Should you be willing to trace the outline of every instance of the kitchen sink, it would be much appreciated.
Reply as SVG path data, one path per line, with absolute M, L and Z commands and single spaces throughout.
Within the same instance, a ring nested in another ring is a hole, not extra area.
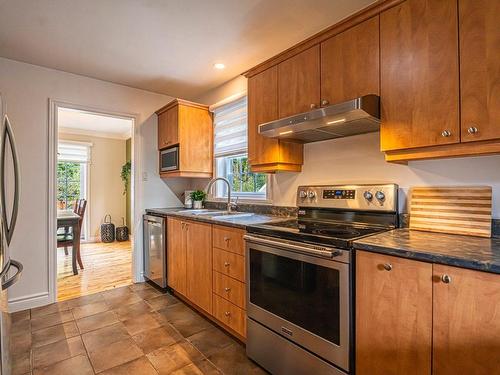
M 254 213 L 249 213 L 233 212 L 229 212 L 225 211 L 220 213 L 212 215 L 215 219 L 220 220 L 236 218 L 245 217 L 249 217 L 254 215 Z

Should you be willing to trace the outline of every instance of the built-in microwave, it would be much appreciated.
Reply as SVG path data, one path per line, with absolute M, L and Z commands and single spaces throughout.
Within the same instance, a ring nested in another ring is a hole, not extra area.
M 180 169 L 179 168 L 179 148 L 178 146 L 172 147 L 160 151 L 160 172 L 166 172 Z

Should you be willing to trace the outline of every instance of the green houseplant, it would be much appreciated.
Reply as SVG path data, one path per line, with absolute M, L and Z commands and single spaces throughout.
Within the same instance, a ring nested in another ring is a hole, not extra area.
M 128 187 L 131 174 L 131 161 L 127 161 L 122 167 L 121 174 L 121 178 L 124 183 L 124 189 L 123 194 L 124 196 L 127 192 Z
M 190 196 L 193 201 L 193 208 L 196 209 L 201 209 L 203 205 L 203 201 L 205 200 L 207 195 L 204 191 L 200 190 L 196 190 L 191 193 Z

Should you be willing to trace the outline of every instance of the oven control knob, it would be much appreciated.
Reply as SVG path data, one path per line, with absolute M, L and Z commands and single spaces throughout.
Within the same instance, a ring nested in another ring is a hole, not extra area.
M 303 199 L 307 197 L 307 195 L 306 191 L 302 190 L 300 191 L 299 192 L 299 197 Z
M 373 194 L 369 191 L 365 191 L 363 195 L 366 200 L 371 201 L 373 198 Z
M 381 191 L 377 191 L 375 195 L 376 199 L 380 201 L 383 201 L 385 198 L 385 194 Z
M 308 191 L 308 197 L 311 199 L 315 198 L 316 194 L 314 191 Z

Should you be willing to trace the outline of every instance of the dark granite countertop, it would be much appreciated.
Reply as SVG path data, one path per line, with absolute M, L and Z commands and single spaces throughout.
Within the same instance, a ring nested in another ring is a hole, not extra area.
M 354 242 L 354 248 L 363 250 L 424 261 L 500 274 L 500 238 L 486 238 L 458 235 L 436 233 L 404 229 L 395 229 L 358 240 Z
M 286 220 L 287 218 L 278 216 L 266 215 L 244 212 L 239 212 L 235 215 L 225 216 L 219 216 L 216 214 L 224 211 L 209 209 L 206 211 L 214 212 L 214 215 L 207 214 L 203 215 L 197 215 L 193 213 L 197 210 L 190 210 L 180 207 L 178 208 L 156 208 L 146 209 L 146 213 L 163 216 L 167 216 L 178 217 L 195 221 L 198 221 L 207 223 L 246 229 L 247 226 L 251 225 L 268 223 Z

